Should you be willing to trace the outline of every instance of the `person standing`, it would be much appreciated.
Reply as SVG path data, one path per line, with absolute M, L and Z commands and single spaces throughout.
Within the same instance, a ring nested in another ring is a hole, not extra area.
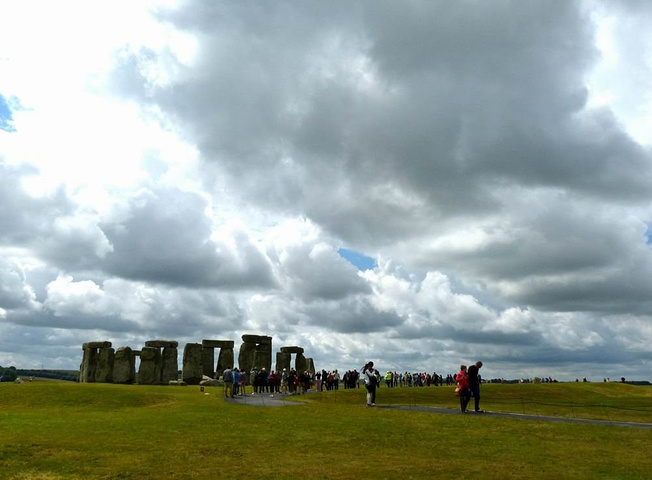
M 479 369 L 484 365 L 480 360 L 473 365 L 468 368 L 468 376 L 470 392 L 474 399 L 475 412 L 483 412 L 483 410 L 480 410 L 480 382 Z
M 230 366 L 227 366 L 223 373 L 222 377 L 224 382 L 224 389 L 225 397 L 233 398 L 234 395 L 233 392 L 234 376 Z
M 455 379 L 457 383 L 457 392 L 459 396 L 460 400 L 460 405 L 462 413 L 466 413 L 468 404 L 470 400 L 469 378 L 466 365 L 460 365 L 460 371 L 456 374 Z
M 367 390 L 366 403 L 367 406 L 375 406 L 376 395 L 377 375 L 379 375 L 379 372 L 373 368 L 374 365 L 372 361 L 369 361 L 363 368 L 362 372 L 364 376 L 365 382 L 365 386 Z

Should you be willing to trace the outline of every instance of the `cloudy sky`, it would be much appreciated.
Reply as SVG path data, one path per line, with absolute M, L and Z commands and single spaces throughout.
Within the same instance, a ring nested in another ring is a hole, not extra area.
M 180 343 L 239 338 L 245 333 L 273 335 L 274 347 L 301 345 L 319 368 L 358 368 L 371 358 L 383 369 L 451 372 L 460 364 L 483 359 L 485 378 L 550 375 L 559 379 L 621 377 L 652 380 L 652 99 L 652 5 L 645 1 L 513 1 L 223 2 L 200 0 L 145 2 L 27 1 L 1 3 L 0 56 L 0 366 L 77 369 L 83 341 L 102 340 L 139 349 L 148 339 L 173 339 Z

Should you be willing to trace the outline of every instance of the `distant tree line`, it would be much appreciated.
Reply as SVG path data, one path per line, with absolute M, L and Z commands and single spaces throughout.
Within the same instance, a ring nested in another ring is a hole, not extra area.
M 12 366 L 13 367 L 4 367 L 0 366 L 0 378 L 2 378 L 2 381 L 14 381 L 18 376 L 18 374 L 16 368 Z
M 11 382 L 16 380 L 19 377 L 28 377 L 32 376 L 36 377 L 70 381 L 77 381 L 78 377 L 78 372 L 73 370 L 50 370 L 18 369 L 14 366 L 8 367 L 4 367 L 0 366 L 0 377 L 2 377 L 3 381 L 7 381 Z

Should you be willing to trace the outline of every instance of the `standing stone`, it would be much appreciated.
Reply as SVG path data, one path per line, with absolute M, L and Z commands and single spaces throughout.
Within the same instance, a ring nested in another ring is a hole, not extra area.
M 249 373 L 254 365 L 254 353 L 256 349 L 256 344 L 244 342 L 240 348 L 238 359 L 238 366 L 241 371 Z M 259 369 L 260 369 L 260 366 L 256 365 Z
M 215 378 L 219 378 L 222 374 L 226 367 L 234 368 L 234 353 L 233 348 L 221 348 L 218 358 L 217 366 L 215 374 Z
M 138 374 L 138 384 L 145 385 L 153 385 L 160 384 L 161 380 L 161 357 L 159 348 L 151 347 L 142 347 L 140 358 L 141 359 Z
M 291 367 L 291 353 L 286 353 L 281 351 L 276 353 L 276 370 L 280 372 L 285 368 L 289 371 Z
M 98 352 L 96 348 L 84 348 L 83 352 L 83 356 L 80 375 L 80 382 L 86 383 L 90 383 L 95 382 L 95 374 L 97 366 Z
M 311 378 L 315 379 L 314 378 L 316 373 L 314 363 L 312 358 L 306 358 L 307 366 L 307 370 L 309 370 L 311 374 Z
M 263 367 L 269 372 L 271 369 L 271 356 L 268 352 L 255 350 L 253 360 L 254 360 L 254 364 L 260 371 Z
M 184 349 L 183 360 L 183 370 L 182 375 L 183 381 L 190 385 L 198 385 L 202 378 L 202 345 L 198 343 L 187 343 Z
M 164 384 L 168 384 L 169 382 L 178 380 L 178 349 L 174 346 L 163 347 L 162 354 L 161 383 Z
M 100 348 L 97 357 L 97 365 L 95 373 L 95 382 L 100 383 L 113 383 L 114 353 L 114 349 L 110 347 Z
M 128 384 L 135 383 L 136 378 L 135 367 L 135 359 L 131 347 L 121 347 L 115 352 L 113 374 L 113 383 Z
M 296 354 L 295 363 L 295 367 L 297 372 L 303 372 L 307 370 L 307 363 L 306 358 L 302 353 L 298 353 Z
M 214 369 L 214 348 L 210 347 L 202 346 L 202 374 L 208 377 L 213 378 L 215 374 Z

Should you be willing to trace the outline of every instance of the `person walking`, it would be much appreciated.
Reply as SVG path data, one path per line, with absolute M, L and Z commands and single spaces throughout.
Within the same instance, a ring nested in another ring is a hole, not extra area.
M 366 403 L 367 406 L 375 406 L 376 395 L 377 375 L 379 376 L 379 372 L 373 368 L 374 365 L 372 361 L 369 361 L 363 368 L 362 372 L 364 376 L 365 382 L 365 386 L 367 390 Z
M 460 405 L 462 413 L 466 413 L 468 404 L 470 400 L 469 378 L 466 365 L 461 365 L 460 370 L 455 377 L 457 384 L 457 389 L 456 391 L 459 396 L 460 400 Z
M 484 410 L 480 410 L 480 380 L 479 369 L 484 365 L 480 360 L 473 365 L 468 368 L 468 376 L 470 392 L 474 399 L 475 412 L 481 413 Z

